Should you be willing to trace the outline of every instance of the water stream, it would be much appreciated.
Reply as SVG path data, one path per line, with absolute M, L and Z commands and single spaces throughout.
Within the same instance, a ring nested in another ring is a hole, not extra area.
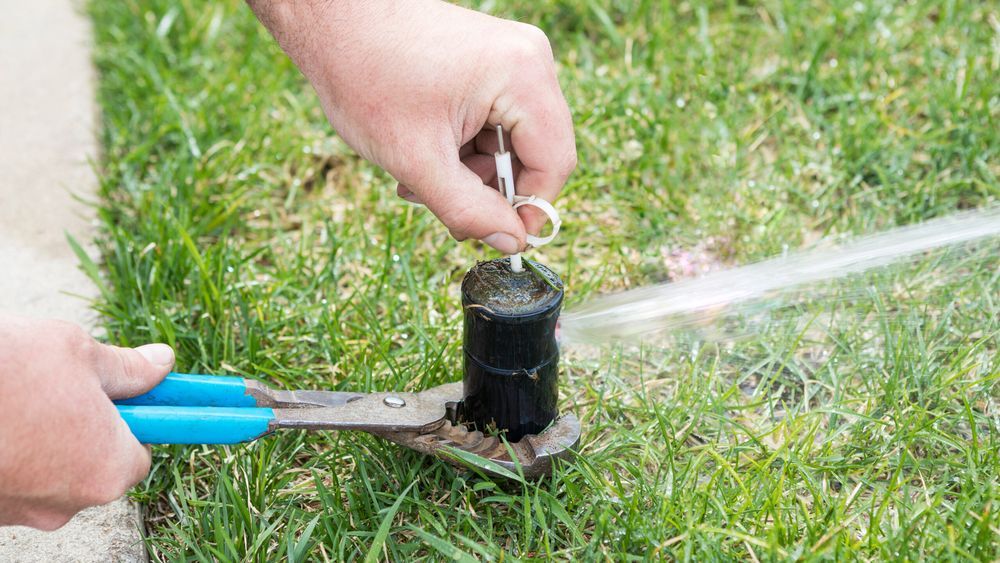
M 560 320 L 562 341 L 594 343 L 635 338 L 664 330 L 680 330 L 708 322 L 722 314 L 749 308 L 762 301 L 811 284 L 836 280 L 918 257 L 929 251 L 986 240 L 1000 235 L 1000 205 L 956 214 L 853 239 L 839 244 L 821 244 L 806 250 L 740 267 L 710 273 L 698 278 L 631 290 L 598 298 L 563 313 Z

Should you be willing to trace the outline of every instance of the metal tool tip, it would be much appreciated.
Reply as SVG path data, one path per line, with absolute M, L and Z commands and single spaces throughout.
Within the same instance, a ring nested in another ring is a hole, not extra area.
M 499 153 L 502 154 L 505 152 L 505 148 L 503 136 L 503 132 L 502 125 L 498 124 L 496 127 L 497 134 L 499 147 Z

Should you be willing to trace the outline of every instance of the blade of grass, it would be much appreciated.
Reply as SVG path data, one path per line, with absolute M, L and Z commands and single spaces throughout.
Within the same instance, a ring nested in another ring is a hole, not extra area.
M 416 485 L 417 481 L 412 481 L 396 499 L 392 506 L 388 509 L 380 524 L 364 559 L 365 563 L 373 563 L 377 561 L 391 529 L 392 522 L 396 514 L 409 491 Z

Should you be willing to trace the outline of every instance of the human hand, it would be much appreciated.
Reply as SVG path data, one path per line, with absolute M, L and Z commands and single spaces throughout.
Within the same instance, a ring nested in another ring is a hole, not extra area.
M 81 509 L 114 501 L 146 476 L 150 467 L 150 451 L 135 439 L 111 400 L 145 393 L 165 377 L 174 364 L 174 352 L 165 344 L 151 344 L 132 349 L 99 344 L 76 325 L 57 321 L 0 316 L 0 525 L 21 524 L 49 531 L 60 527 Z
M 387 170 L 399 183 L 397 193 L 403 198 L 426 205 L 446 226 L 457 240 L 474 237 L 509 255 L 524 248 L 526 232 L 537 233 L 547 218 L 529 206 L 515 212 L 496 189 L 496 174 L 493 153 L 498 150 L 495 127 L 499 123 L 509 134 L 518 194 L 554 200 L 577 163 L 572 118 L 556 78 L 552 52 L 545 34 L 536 27 L 497 18 L 436 0 L 310 2 L 250 0 L 251 7 L 316 89 L 328 119 L 344 140 L 363 156 Z

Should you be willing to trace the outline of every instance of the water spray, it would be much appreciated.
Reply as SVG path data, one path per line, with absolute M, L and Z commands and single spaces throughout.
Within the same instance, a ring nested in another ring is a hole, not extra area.
M 596 343 L 640 337 L 655 332 L 681 330 L 710 321 L 717 316 L 812 283 L 832 281 L 896 263 L 934 249 L 979 241 L 1000 235 L 1000 207 L 995 206 L 964 212 L 853 239 L 840 244 L 823 245 L 740 267 L 713 272 L 697 278 L 636 289 L 597 298 L 563 314 L 560 320 L 561 336 L 568 341 Z

